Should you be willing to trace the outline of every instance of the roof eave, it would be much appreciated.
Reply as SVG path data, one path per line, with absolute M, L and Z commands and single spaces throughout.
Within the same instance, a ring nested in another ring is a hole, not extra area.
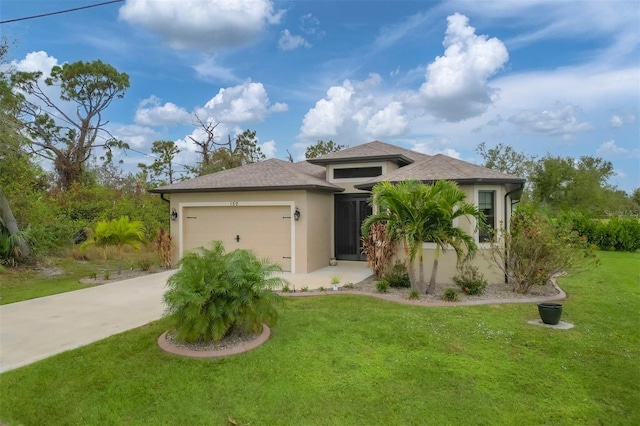
M 314 190 L 330 192 L 343 192 L 345 189 L 336 187 L 335 188 L 318 185 L 300 185 L 296 186 L 283 186 L 237 187 L 211 188 L 191 188 L 169 189 L 164 190 L 161 188 L 150 189 L 148 192 L 160 194 L 183 193 L 196 193 L 219 192 L 235 192 L 258 191 L 296 190 Z
M 459 184 L 524 184 L 526 180 L 519 178 L 506 179 L 496 178 L 462 178 L 460 179 L 444 179 L 445 180 L 449 180 L 455 182 Z M 378 181 L 372 183 L 370 182 L 354 185 L 355 188 L 362 190 L 371 190 L 375 185 L 382 181 Z M 437 181 L 442 179 L 435 179 L 431 180 L 419 180 L 426 184 L 431 184 Z M 391 180 L 388 182 L 396 183 L 401 180 Z

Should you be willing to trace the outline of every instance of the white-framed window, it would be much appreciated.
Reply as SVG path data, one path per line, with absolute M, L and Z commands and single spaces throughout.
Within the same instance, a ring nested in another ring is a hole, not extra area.
M 490 190 L 478 190 L 478 210 L 483 213 L 485 217 L 483 223 L 480 223 L 478 237 L 478 241 L 481 243 L 490 241 L 491 238 L 496 226 L 496 191 Z

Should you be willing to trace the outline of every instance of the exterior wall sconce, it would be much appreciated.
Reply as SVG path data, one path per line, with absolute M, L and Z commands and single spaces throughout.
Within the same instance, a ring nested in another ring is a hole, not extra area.
M 296 205 L 294 214 L 293 216 L 295 221 L 298 221 L 300 219 L 301 215 L 301 214 L 298 207 Z
M 171 220 L 176 220 L 178 218 L 178 214 L 176 209 L 174 207 L 171 211 L 170 216 Z

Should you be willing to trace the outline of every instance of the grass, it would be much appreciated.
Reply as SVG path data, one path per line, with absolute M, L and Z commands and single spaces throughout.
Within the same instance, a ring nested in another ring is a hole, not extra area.
M 640 330 L 636 324 L 640 307 L 640 254 L 601 253 L 603 265 L 594 272 L 559 282 L 568 293 L 562 320 L 576 324 L 572 330 L 557 330 L 529 325 L 526 321 L 537 318 L 536 304 L 430 308 L 401 305 L 362 296 L 288 298 L 279 323 L 267 344 L 240 356 L 221 360 L 184 359 L 162 353 L 154 341 L 169 325 L 163 320 L 0 375 L 1 419 L 9 424 L 192 424 L 229 425 L 229 417 L 240 425 L 350 425 L 354 424 L 451 425 L 481 424 L 640 425 Z
M 41 266 L 47 269 L 55 268 L 59 270 L 60 275 L 48 276 L 32 269 L 24 268 L 5 268 L 0 271 L 0 305 L 12 303 L 90 287 L 93 284 L 83 284 L 78 281 L 95 273 L 98 279 L 104 278 L 105 263 L 96 252 L 95 248 L 88 248 L 87 253 L 89 260 L 77 260 L 71 255 L 63 258 L 53 257 L 45 259 Z M 138 258 L 153 255 L 144 251 L 140 253 L 129 251 L 128 256 L 130 260 L 124 264 L 128 267 L 136 267 Z M 111 278 L 117 276 L 117 261 L 109 260 Z

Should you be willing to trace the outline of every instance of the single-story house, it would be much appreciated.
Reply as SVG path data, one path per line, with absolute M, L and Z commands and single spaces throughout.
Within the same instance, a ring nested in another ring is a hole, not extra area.
M 270 159 L 164 186 L 151 190 L 164 198 L 169 195 L 171 218 L 171 233 L 175 246 L 174 261 L 188 251 L 220 239 L 228 252 L 238 248 L 251 249 L 261 258 L 267 258 L 293 273 L 307 273 L 328 266 L 332 257 L 338 260 L 367 261 L 361 252 L 361 223 L 372 211 L 369 201 L 371 188 L 379 181 L 417 180 L 428 183 L 444 179 L 457 182 L 467 195 L 467 200 L 484 212 L 490 226 L 508 226 L 513 204 L 518 202 L 525 180 L 440 154 L 431 156 L 378 141 L 374 141 L 316 158 L 295 163 L 274 159 Z M 455 273 L 455 255 L 450 250 L 441 257 L 438 276 L 440 282 L 448 282 Z M 482 250 L 486 236 L 474 231 L 474 223 L 458 223 L 461 227 L 474 235 Z M 481 259 L 478 264 L 489 279 L 504 279 Z M 425 242 L 425 273 L 429 274 L 434 246 Z

